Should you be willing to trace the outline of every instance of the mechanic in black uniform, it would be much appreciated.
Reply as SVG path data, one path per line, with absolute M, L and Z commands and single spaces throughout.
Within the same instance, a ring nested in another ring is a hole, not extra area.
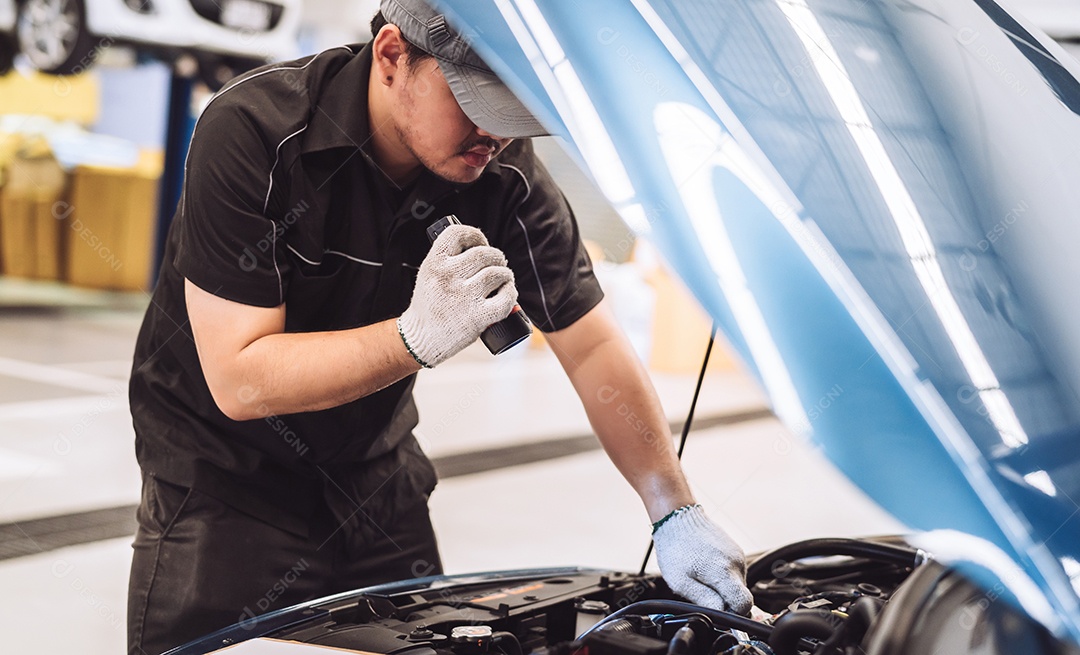
M 334 48 L 300 60 L 264 67 L 237 79 L 212 98 L 196 125 L 187 162 L 185 184 L 157 285 L 137 342 L 130 397 L 143 484 L 129 591 L 129 652 L 154 654 L 267 611 L 353 587 L 442 572 L 427 505 L 436 474 L 411 433 L 419 420 L 412 396 L 415 373 L 457 354 L 518 302 L 549 342 L 572 382 L 606 451 L 642 499 L 652 522 L 661 570 L 673 589 L 697 603 L 748 611 L 742 550 L 696 506 L 672 448 L 667 422 L 643 367 L 607 309 L 566 201 L 522 137 L 542 135 L 544 130 L 443 19 L 421 0 L 383 0 L 369 45 Z M 451 212 L 466 225 L 449 227 L 431 246 L 424 229 Z M 634 430 L 623 417 L 627 406 L 646 423 L 647 431 Z

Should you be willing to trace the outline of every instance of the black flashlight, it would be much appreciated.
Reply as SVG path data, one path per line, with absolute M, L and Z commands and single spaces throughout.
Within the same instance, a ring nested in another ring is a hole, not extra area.
M 532 332 L 531 325 L 520 306 L 515 304 L 509 315 L 504 319 L 491 325 L 482 332 L 480 339 L 492 354 L 497 355 L 502 353 L 528 338 Z M 450 214 L 440 219 L 427 228 L 427 235 L 432 243 L 450 225 L 461 224 L 455 215 Z

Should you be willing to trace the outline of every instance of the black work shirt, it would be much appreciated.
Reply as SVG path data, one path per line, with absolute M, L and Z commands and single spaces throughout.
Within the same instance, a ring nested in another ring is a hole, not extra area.
M 303 59 L 258 69 L 229 84 L 211 100 L 197 123 L 191 143 L 182 198 L 169 233 L 159 280 L 138 338 L 130 390 L 138 459 L 144 470 L 172 483 L 198 488 L 242 510 L 296 532 L 306 533 L 304 517 L 322 497 L 329 478 L 337 488 L 363 489 L 364 463 L 407 449 L 414 457 L 398 457 L 408 467 L 399 484 L 429 493 L 435 478 L 411 434 L 419 419 L 412 395 L 414 375 L 373 394 L 331 409 L 235 422 L 217 408 L 202 373 L 185 306 L 184 279 L 219 297 L 248 305 L 286 308 L 286 333 L 351 329 L 399 316 L 409 305 L 418 268 L 430 247 L 425 228 L 449 213 L 482 230 L 492 244 L 505 252 L 514 273 L 521 307 L 540 330 L 564 329 L 590 310 L 602 297 L 569 206 L 525 140 L 513 143 L 470 185 L 451 184 L 426 171 L 406 190 L 398 189 L 379 169 L 366 149 L 369 139 L 367 92 L 372 53 L 367 46 L 342 46 Z M 244 401 L 259 402 L 253 390 Z

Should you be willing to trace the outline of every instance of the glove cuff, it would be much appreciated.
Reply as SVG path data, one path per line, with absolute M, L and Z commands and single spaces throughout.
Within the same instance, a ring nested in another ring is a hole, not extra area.
M 676 509 L 652 525 L 652 533 L 655 537 L 664 526 L 668 526 L 667 532 L 709 528 L 712 524 L 700 504 L 694 503 Z
M 408 324 L 403 325 L 403 320 L 407 316 L 404 314 L 396 320 L 396 324 L 398 332 L 407 350 L 416 362 L 424 368 L 433 369 L 434 365 L 428 363 L 417 353 L 406 334 L 406 328 Z M 415 331 L 412 332 L 415 336 Z

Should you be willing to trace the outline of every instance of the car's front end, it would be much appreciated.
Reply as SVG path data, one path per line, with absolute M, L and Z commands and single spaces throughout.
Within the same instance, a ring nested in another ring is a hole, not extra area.
M 747 575 L 758 606 L 753 619 L 690 604 L 673 595 L 658 575 L 571 568 L 527 570 L 424 578 L 362 589 L 264 615 L 244 617 L 238 624 L 172 651 L 168 655 L 201 655 L 218 651 L 242 653 L 321 653 L 344 652 L 388 655 L 521 655 L 525 653 L 599 655 L 848 655 L 924 655 L 931 652 L 958 655 L 1076 655 L 1080 649 L 1056 638 L 1001 597 L 1005 592 L 989 593 L 960 574 L 927 558 L 924 552 L 896 539 L 818 539 L 792 544 L 754 558 Z

